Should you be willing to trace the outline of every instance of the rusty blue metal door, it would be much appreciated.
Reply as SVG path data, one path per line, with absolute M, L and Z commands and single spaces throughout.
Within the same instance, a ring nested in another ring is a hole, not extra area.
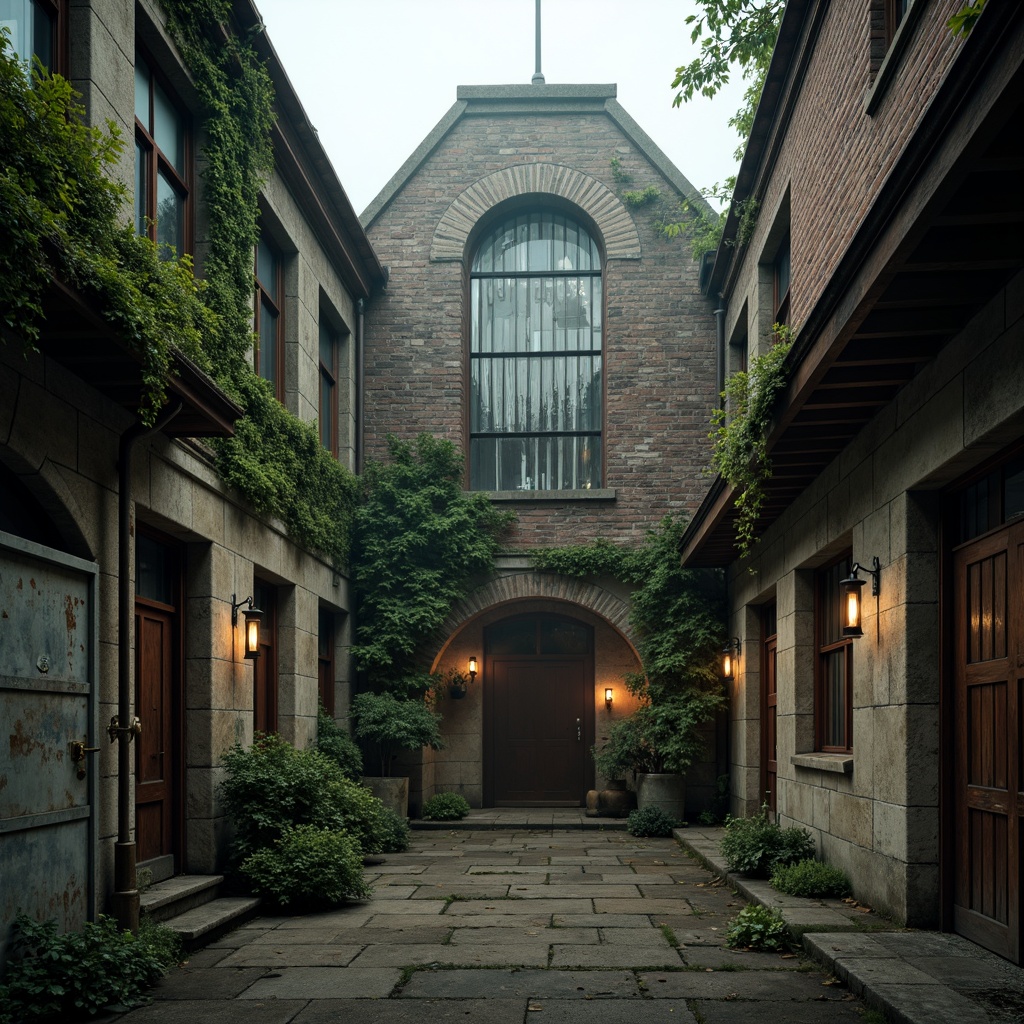
M 93 855 L 96 839 L 94 807 L 98 772 L 98 746 L 96 686 L 98 658 L 97 565 L 0 531 L 0 863 L 4 882 L 0 887 L 0 965 L 10 924 L 19 910 L 39 919 L 55 918 L 61 930 L 72 930 L 96 914 Z

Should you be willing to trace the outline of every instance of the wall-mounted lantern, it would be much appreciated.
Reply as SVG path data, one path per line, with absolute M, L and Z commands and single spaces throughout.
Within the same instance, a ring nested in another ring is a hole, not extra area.
M 604 692 L 604 697 L 607 711 L 611 712 L 613 701 L 613 688 L 607 687 Z
M 858 637 L 863 635 L 861 590 L 866 582 L 858 577 L 858 572 L 864 572 L 871 576 L 872 582 L 871 594 L 876 597 L 879 593 L 880 563 L 878 556 L 874 556 L 870 570 L 854 562 L 850 576 L 840 581 L 841 614 L 842 620 L 841 633 L 842 637 Z
M 236 602 L 236 595 L 232 594 L 231 598 L 232 616 L 232 627 L 237 625 L 239 609 L 246 605 L 244 613 L 244 642 L 246 659 L 255 659 L 260 656 L 259 643 L 260 624 L 263 614 L 262 610 L 254 606 L 253 598 L 249 597 Z
M 470 656 L 468 664 L 468 673 L 470 678 L 470 682 L 473 682 L 478 672 L 478 665 L 476 656 Z
M 722 653 L 722 675 L 724 679 L 729 680 L 733 679 L 735 674 L 735 663 L 739 656 L 741 649 L 741 642 L 739 638 L 733 636 L 723 648 Z

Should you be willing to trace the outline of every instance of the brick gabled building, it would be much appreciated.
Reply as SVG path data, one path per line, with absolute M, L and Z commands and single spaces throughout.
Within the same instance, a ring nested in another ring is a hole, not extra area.
M 760 212 L 748 244 L 736 246 L 737 220 L 732 214 L 705 287 L 725 309 L 723 331 L 730 372 L 767 349 L 774 320 L 795 329 L 786 387 L 767 438 L 772 467 L 754 553 L 740 562 L 734 551 L 735 494 L 723 479 L 712 484 L 682 543 L 684 565 L 728 567 L 732 634 L 742 642 L 738 672 L 730 687 L 732 812 L 753 813 L 766 797 L 784 824 L 810 827 L 823 857 L 848 871 L 858 897 L 909 925 L 951 928 L 1019 963 L 1024 955 L 1022 901 L 1024 566 L 1024 123 L 1024 15 L 1018 5 L 990 2 L 968 36 L 955 37 L 946 23 L 962 5 L 952 0 L 861 4 L 790 0 L 739 176 L 736 198 Z M 861 566 L 863 622 L 846 622 L 838 584 Z
M 467 454 L 467 485 L 514 509 L 518 517 L 497 577 L 481 585 L 453 614 L 431 657 L 437 670 L 480 658 L 481 681 L 460 704 L 445 705 L 446 750 L 425 757 L 419 796 L 446 789 L 461 792 L 473 803 L 579 803 L 596 781 L 589 749 L 617 716 L 630 710 L 621 675 L 638 667 L 628 625 L 629 594 L 611 581 L 584 583 L 530 570 L 527 556 L 532 548 L 602 540 L 635 544 L 667 514 L 689 515 L 705 490 L 706 433 L 717 390 L 713 306 L 699 290 L 696 264 L 656 226 L 679 217 L 679 199 L 701 197 L 615 100 L 615 86 L 536 85 L 460 88 L 452 108 L 361 217 L 368 235 L 389 273 L 388 287 L 368 305 L 362 411 L 367 457 L 380 457 L 387 432 L 408 438 L 425 431 L 449 438 Z M 692 773 L 691 800 L 697 805 L 714 779 L 713 766 L 703 779 Z M 604 687 L 616 689 L 612 712 L 605 707 Z

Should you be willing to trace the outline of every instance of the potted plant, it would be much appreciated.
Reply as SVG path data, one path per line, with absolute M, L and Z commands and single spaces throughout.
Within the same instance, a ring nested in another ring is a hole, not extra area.
M 602 775 L 615 780 L 632 771 L 637 781 L 637 802 L 639 807 L 657 806 L 676 819 L 681 821 L 685 815 L 685 771 L 703 754 L 705 743 L 700 726 L 711 720 L 725 702 L 719 687 L 703 688 L 692 685 L 676 689 L 650 686 L 645 680 L 634 679 L 626 683 L 641 700 L 640 706 L 629 716 L 612 727 L 607 744 L 594 754 L 595 765 Z
M 440 718 L 423 699 L 415 696 L 401 698 L 391 693 L 378 693 L 366 692 L 353 697 L 352 708 L 355 737 L 366 741 L 375 749 L 380 767 L 380 776 L 372 777 L 364 776 L 362 782 L 402 818 L 408 817 L 409 778 L 391 776 L 394 760 L 401 751 L 414 751 L 426 746 L 436 750 L 443 746 L 439 730 Z

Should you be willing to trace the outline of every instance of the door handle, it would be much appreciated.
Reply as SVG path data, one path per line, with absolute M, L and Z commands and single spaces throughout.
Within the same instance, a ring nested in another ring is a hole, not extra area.
M 581 719 L 577 717 L 576 721 L 577 727 L 577 742 L 581 741 Z
M 85 763 L 87 753 L 93 753 L 99 751 L 100 747 L 89 747 L 86 740 L 81 741 L 75 740 L 69 741 L 68 748 L 72 762 L 77 765 L 77 778 L 81 780 L 85 778 L 87 773 Z

